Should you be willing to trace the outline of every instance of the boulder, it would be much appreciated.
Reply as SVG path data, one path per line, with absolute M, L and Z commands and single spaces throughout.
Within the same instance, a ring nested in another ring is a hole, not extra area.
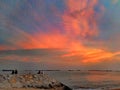
M 0 88 L 45 88 L 43 89 L 48 88 L 46 89 L 51 88 L 58 86 L 61 86 L 61 83 L 57 81 L 56 80 L 51 78 L 47 75 L 39 74 L 25 74 L 21 75 L 17 74 L 18 75 L 0 75 Z

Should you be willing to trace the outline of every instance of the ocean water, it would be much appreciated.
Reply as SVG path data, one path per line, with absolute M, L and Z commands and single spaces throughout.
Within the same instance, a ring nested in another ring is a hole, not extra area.
M 50 76 L 56 79 L 64 84 L 68 86 L 74 90 L 108 90 L 113 89 L 120 88 L 120 72 L 118 71 L 48 71 L 44 72 L 46 73 Z

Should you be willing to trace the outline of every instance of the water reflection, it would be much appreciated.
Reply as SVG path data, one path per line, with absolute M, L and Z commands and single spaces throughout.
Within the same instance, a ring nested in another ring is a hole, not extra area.
M 105 88 L 110 88 L 119 87 L 120 85 L 120 72 L 115 72 L 99 71 L 54 71 L 50 72 L 45 72 L 47 73 L 51 76 L 55 78 L 65 84 L 72 88 L 76 89 L 79 88 L 90 88 L 94 89 Z
M 112 82 L 113 81 L 120 82 L 120 75 L 119 77 L 120 73 L 116 72 L 90 72 L 90 74 L 86 76 L 87 80 L 91 82 L 100 82 L 107 81 Z

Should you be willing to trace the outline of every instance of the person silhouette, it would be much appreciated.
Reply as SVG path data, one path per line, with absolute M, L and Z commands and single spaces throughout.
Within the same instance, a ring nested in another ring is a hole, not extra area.
M 40 69 L 37 74 L 41 74 L 41 73 Z
M 15 73 L 13 69 L 11 74 L 14 74 Z
M 18 74 L 17 68 L 14 72 L 14 74 Z

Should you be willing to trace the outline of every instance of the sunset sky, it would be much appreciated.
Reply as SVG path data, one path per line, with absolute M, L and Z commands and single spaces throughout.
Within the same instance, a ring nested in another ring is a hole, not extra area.
M 40 68 L 44 69 L 109 69 L 120 70 L 120 12 L 120 0 L 0 0 L 0 68 L 7 68 L 30 69 Z

